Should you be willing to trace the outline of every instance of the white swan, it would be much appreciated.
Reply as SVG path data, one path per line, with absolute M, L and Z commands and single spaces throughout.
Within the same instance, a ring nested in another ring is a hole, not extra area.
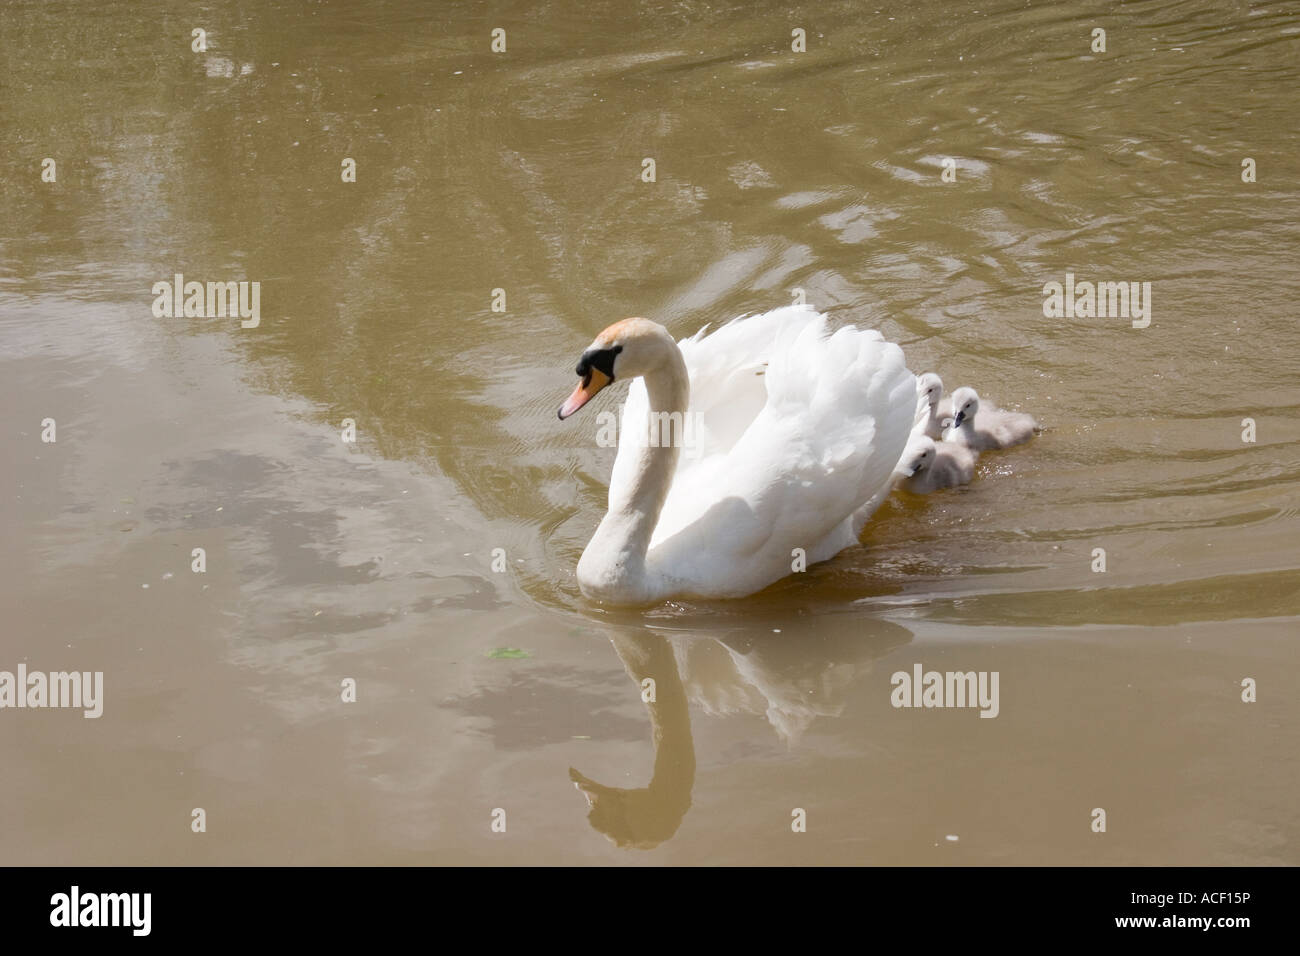
M 964 445 L 976 452 L 1007 448 L 1027 441 L 1035 435 L 1036 423 L 1030 415 L 1002 410 L 988 403 L 982 403 L 974 388 L 961 387 L 952 394 L 954 412 L 953 425 L 945 439 Z
M 947 420 L 953 417 L 951 399 L 943 399 L 943 384 L 941 379 L 936 373 L 928 372 L 917 378 L 918 403 L 917 423 L 913 434 L 922 434 L 936 441 L 940 440 L 947 425 Z
M 577 565 L 578 585 L 588 598 L 616 604 L 648 604 L 676 595 L 708 598 L 748 596 L 792 572 L 800 548 L 808 564 L 825 560 L 856 542 L 864 523 L 892 485 L 894 470 L 914 424 L 917 399 L 914 376 L 905 368 L 902 351 L 875 331 L 844 327 L 828 335 L 826 319 L 808 307 L 793 306 L 734 321 L 707 336 L 702 332 L 677 344 L 662 326 L 643 318 L 624 319 L 601 332 L 576 365 L 582 380 L 558 413 L 567 419 L 613 380 L 631 379 L 609 491 L 609 507 Z

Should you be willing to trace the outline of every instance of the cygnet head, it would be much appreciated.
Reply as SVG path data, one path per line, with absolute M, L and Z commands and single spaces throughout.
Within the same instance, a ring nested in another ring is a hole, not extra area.
M 918 395 L 922 397 L 927 405 L 933 408 L 940 402 L 943 392 L 943 385 L 939 376 L 931 371 L 920 376 L 917 381 L 917 387 Z
M 975 390 L 970 387 L 960 387 L 952 393 L 952 404 L 954 415 L 952 428 L 960 428 L 965 421 L 974 419 L 979 407 L 979 398 Z
M 595 394 L 618 378 L 633 378 L 649 374 L 669 360 L 677 346 L 663 326 L 644 318 L 627 318 L 611 325 L 599 333 L 577 362 L 576 371 L 581 381 L 557 412 L 561 420 L 568 418 L 586 404 Z
M 932 463 L 937 453 L 937 449 L 934 441 L 925 435 L 916 435 L 909 440 L 897 471 L 899 475 L 905 478 L 912 477 L 926 468 Z

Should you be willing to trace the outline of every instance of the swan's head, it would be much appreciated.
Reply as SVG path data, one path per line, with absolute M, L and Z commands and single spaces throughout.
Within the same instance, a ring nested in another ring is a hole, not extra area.
M 632 378 L 650 373 L 667 361 L 677 346 L 663 326 L 644 318 L 628 318 L 609 326 L 599 334 L 578 360 L 576 371 L 581 380 L 570 396 L 559 408 L 558 417 L 563 421 L 586 404 L 595 394 L 618 378 Z
M 928 467 L 933 461 L 937 453 L 935 442 L 930 438 L 922 434 L 914 436 L 909 440 L 897 469 L 897 474 L 902 477 L 909 478 Z
M 979 408 L 979 398 L 975 390 L 969 387 L 961 387 L 952 393 L 952 402 L 954 414 L 952 428 L 960 428 L 965 421 L 973 420 Z
M 917 381 L 917 392 L 931 408 L 936 407 L 943 395 L 943 385 L 941 379 L 936 373 L 928 372 L 919 377 Z

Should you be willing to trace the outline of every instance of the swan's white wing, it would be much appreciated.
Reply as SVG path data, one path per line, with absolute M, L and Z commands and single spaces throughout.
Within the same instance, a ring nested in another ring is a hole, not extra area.
M 768 402 L 767 372 L 778 339 L 822 320 L 810 306 L 789 306 L 758 315 L 736 319 L 706 336 L 704 330 L 678 343 L 691 379 L 691 411 L 700 416 L 711 443 L 704 450 L 707 455 L 732 448 Z
M 812 561 L 825 556 L 816 553 L 828 536 L 840 529 L 865 502 L 887 485 L 910 433 L 916 410 L 915 378 L 905 367 L 901 350 L 874 331 L 847 327 L 827 336 L 825 318 L 798 309 L 799 321 L 783 320 L 766 348 L 765 404 L 729 450 L 706 454 L 692 467 L 679 470 L 652 540 L 650 558 L 657 571 L 705 594 L 744 593 L 789 573 L 792 548 L 804 548 Z
M 738 318 L 707 335 L 707 327 L 678 343 L 690 377 L 690 403 L 682 453 L 679 458 L 674 483 L 690 481 L 683 476 L 731 450 L 769 401 L 765 376 L 775 343 L 780 336 L 821 320 L 810 306 L 789 306 L 758 315 Z M 646 433 L 649 400 L 643 378 L 630 383 L 620 425 L 620 436 Z M 633 479 L 637 465 L 634 446 L 624 455 L 621 441 L 610 481 L 611 490 Z

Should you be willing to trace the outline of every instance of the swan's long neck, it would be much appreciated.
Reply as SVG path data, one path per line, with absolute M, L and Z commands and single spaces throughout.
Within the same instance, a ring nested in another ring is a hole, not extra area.
M 578 563 L 578 578 L 583 587 L 592 597 L 627 600 L 653 599 L 655 587 L 647 571 L 646 554 L 672 482 L 681 449 L 689 402 L 689 376 L 680 351 L 673 342 L 666 359 L 656 370 L 644 376 L 648 397 L 649 416 L 645 422 L 625 422 L 625 431 L 620 437 L 619 456 L 634 455 L 629 471 L 630 481 L 611 485 L 608 510 Z

